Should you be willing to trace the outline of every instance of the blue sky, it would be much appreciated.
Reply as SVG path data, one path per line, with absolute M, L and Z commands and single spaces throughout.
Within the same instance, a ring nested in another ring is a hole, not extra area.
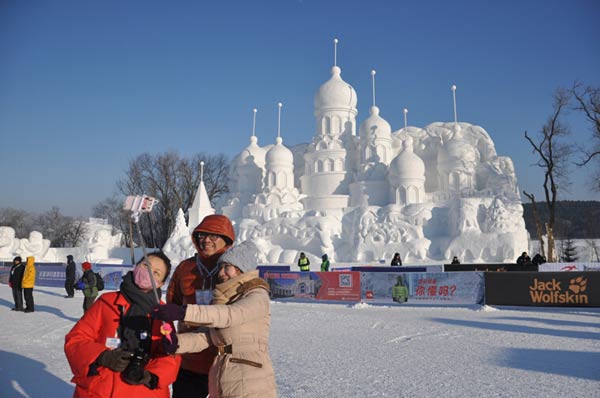
M 358 124 L 367 117 L 372 100 L 370 70 L 377 69 L 377 104 L 395 131 L 403 126 L 402 108 L 409 108 L 408 124 L 421 127 L 436 121 L 453 121 L 451 84 L 457 84 L 458 120 L 482 126 L 494 140 L 498 154 L 513 158 L 520 188 L 541 195 L 541 174 L 532 164 L 535 159 L 522 132 L 537 133 L 552 111 L 552 95 L 557 86 L 569 87 L 576 78 L 586 84 L 600 86 L 600 1 L 590 0 L 556 1 L 353 1 L 171 1 L 5 0 L 0 3 L 0 205 L 41 212 L 57 205 L 66 215 L 89 216 L 92 205 L 113 194 L 115 181 L 122 177 L 130 159 L 143 152 L 177 150 L 183 155 L 204 152 L 232 157 L 247 145 L 252 125 L 252 108 L 257 107 L 257 133 L 261 146 L 275 141 L 277 122 L 277 102 L 283 102 L 282 135 L 287 146 L 310 141 L 314 133 L 313 96 L 319 86 L 329 78 L 333 59 L 333 37 L 339 37 L 338 62 L 344 79 L 358 92 Z M 587 170 L 572 168 L 572 193 L 561 196 L 565 199 L 600 199 L 600 195 L 586 190 Z M 591 134 L 581 116 L 572 115 L 567 119 L 574 132 L 573 141 L 584 144 Z

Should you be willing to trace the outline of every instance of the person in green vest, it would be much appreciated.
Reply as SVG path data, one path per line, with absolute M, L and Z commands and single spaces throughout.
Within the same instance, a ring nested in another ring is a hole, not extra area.
M 95 301 L 98 295 L 98 290 L 97 285 L 96 276 L 92 269 L 92 264 L 89 262 L 83 262 L 81 265 L 83 271 L 84 271 L 83 275 L 78 282 L 76 288 L 83 291 L 84 296 L 83 309 L 84 313 L 90 308 Z
M 301 272 L 306 272 L 310 271 L 310 262 L 308 258 L 306 256 L 304 252 L 301 252 L 298 261 L 298 266 Z
M 322 255 L 321 272 L 327 272 L 329 271 L 330 261 L 329 262 L 327 253 Z

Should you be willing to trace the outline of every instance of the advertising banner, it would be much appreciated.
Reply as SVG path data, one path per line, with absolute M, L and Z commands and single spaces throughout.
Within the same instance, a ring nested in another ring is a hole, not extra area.
M 492 272 L 496 271 L 500 272 L 509 271 L 522 271 L 529 272 L 538 271 L 538 267 L 535 265 L 520 265 L 512 263 L 494 263 L 496 264 L 480 263 L 482 264 L 476 263 L 478 264 L 444 264 L 444 272 L 467 271 L 481 271 Z
M 427 272 L 427 268 L 423 267 L 413 266 L 354 266 L 350 267 L 350 271 L 365 272 L 381 272 L 385 273 L 396 272 Z M 333 270 L 338 272 L 338 269 Z
M 494 305 L 537 306 L 568 307 L 600 307 L 600 272 L 582 272 L 575 271 L 571 272 L 530 272 L 485 273 L 486 304 Z
M 325 300 L 350 301 L 360 301 L 361 297 L 360 288 L 360 273 L 354 272 L 265 272 L 263 277 L 269 284 L 272 298 L 295 298 Z
M 36 273 L 35 284 L 36 286 L 59 287 L 64 287 L 66 276 L 66 264 L 58 263 L 36 263 Z
M 290 270 L 290 266 L 288 265 L 260 265 L 256 267 L 259 272 L 259 276 L 262 278 L 265 272 L 289 272 Z
M 545 263 L 539 265 L 539 272 L 554 272 L 575 271 L 585 271 L 585 263 Z
M 483 272 L 471 272 L 469 273 L 408 273 L 404 274 L 388 273 L 361 273 L 361 294 L 365 299 L 380 302 L 415 302 L 445 304 L 478 304 L 483 302 L 484 290 Z
M 12 262 L 3 262 L 3 266 L 1 267 L 0 268 L 0 283 L 7 284 L 8 284 L 10 274 L 10 270 L 12 265 Z
M 101 275 L 105 285 L 105 290 L 118 290 L 122 281 L 122 276 L 134 268 L 130 265 L 101 264 L 93 264 L 93 270 Z

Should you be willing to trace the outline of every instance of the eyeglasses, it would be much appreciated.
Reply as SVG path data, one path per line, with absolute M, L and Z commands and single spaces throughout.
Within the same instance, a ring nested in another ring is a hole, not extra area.
M 211 241 L 214 242 L 218 240 L 219 238 L 223 238 L 221 236 L 217 234 L 199 233 L 196 235 L 199 242 L 207 238 Z

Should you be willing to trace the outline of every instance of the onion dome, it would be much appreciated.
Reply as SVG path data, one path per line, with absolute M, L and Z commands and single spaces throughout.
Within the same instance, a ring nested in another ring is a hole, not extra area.
M 391 138 L 391 134 L 392 130 L 390 124 L 384 119 L 379 115 L 379 108 L 376 106 L 372 106 L 370 109 L 370 116 L 364 120 L 359 129 L 359 135 L 367 140 L 373 137 L 380 138 Z
M 266 154 L 266 158 L 265 160 L 267 165 L 276 165 L 293 166 L 293 155 L 291 151 L 282 144 L 283 141 L 281 137 L 276 137 L 276 144 L 270 148 Z
M 411 137 L 409 137 L 403 142 L 404 150 L 392 160 L 389 169 L 390 182 L 398 181 L 401 179 L 418 179 L 425 180 L 425 165 L 423 160 L 413 152 L 413 141 Z
M 252 162 L 260 166 L 264 165 L 266 150 L 262 148 L 257 145 L 258 140 L 256 136 L 250 136 L 250 144 L 237 156 L 236 163 L 238 167 L 243 166 L 251 162 Z
M 321 86 L 315 95 L 314 100 L 314 105 L 315 109 L 340 108 L 356 108 L 357 102 L 357 95 L 353 87 L 341 78 L 341 69 L 335 65 L 331 70 L 332 74 L 331 78 Z

